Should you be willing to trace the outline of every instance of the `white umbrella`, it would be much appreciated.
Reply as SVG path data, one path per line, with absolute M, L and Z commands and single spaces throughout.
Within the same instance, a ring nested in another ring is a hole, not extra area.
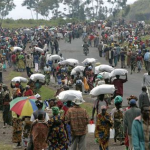
M 51 55 L 49 58 L 49 60 L 60 60 L 62 58 L 58 55 Z
M 69 90 L 65 91 L 62 91 L 57 97 L 58 99 L 64 102 L 69 101 L 71 101 L 75 99 L 79 99 L 83 101 L 84 101 L 82 96 L 82 92 L 74 90 Z
M 97 96 L 103 94 L 112 94 L 115 92 L 115 88 L 114 85 L 113 85 L 104 84 L 100 85 L 96 87 L 91 90 L 90 95 L 95 96 Z
M 84 64 L 88 63 L 92 63 L 92 64 L 96 62 L 96 59 L 94 58 L 86 58 L 82 63 Z

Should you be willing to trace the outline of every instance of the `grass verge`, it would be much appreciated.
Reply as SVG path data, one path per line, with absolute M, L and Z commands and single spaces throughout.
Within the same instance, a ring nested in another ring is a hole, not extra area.
M 84 103 L 80 106 L 85 109 L 86 109 L 86 110 L 88 114 L 90 118 L 92 114 L 92 112 L 93 104 L 89 103 Z
M 14 148 L 10 145 L 7 145 L 2 143 L 0 143 L 0 150 L 12 150 Z
M 8 80 L 10 80 L 15 77 L 20 76 L 21 76 L 21 73 L 20 72 L 12 71 L 11 71 L 8 76 Z

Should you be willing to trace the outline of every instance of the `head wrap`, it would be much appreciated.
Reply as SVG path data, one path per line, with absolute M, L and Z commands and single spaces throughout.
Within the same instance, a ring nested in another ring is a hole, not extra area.
M 136 100 L 134 99 L 132 99 L 128 102 L 131 104 L 136 104 Z
M 131 99 L 135 99 L 137 102 L 138 98 L 136 96 L 132 95 L 128 98 L 127 99 L 129 102 Z
M 120 103 L 122 103 L 123 100 L 121 96 L 116 96 L 114 100 L 114 102 L 115 104 Z
M 52 107 L 53 116 L 54 115 L 58 115 L 59 112 L 59 108 L 55 106 L 56 107 Z
M 101 76 L 100 74 L 96 76 L 98 77 L 96 78 L 103 79 L 102 75 Z

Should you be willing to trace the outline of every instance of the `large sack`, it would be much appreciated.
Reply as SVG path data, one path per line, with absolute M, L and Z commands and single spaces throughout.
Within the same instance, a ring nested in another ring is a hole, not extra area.
M 79 63 L 79 61 L 75 59 L 69 58 L 71 59 L 67 59 L 63 61 L 59 62 L 59 64 L 66 65 L 71 65 L 72 66 L 80 64 Z
M 44 50 L 38 47 L 35 47 L 35 51 L 37 51 L 41 53 L 45 52 L 44 51 Z
M 30 79 L 34 81 L 35 82 L 38 80 L 40 80 L 38 81 L 44 83 L 45 81 L 45 75 L 37 73 L 38 74 L 32 74 L 30 77 Z
M 90 95 L 95 96 L 97 96 L 101 94 L 113 94 L 115 92 L 115 88 L 114 85 L 113 85 L 104 84 L 100 85 L 96 87 L 91 90 Z
M 115 69 L 111 66 L 107 65 L 100 65 L 99 67 L 99 71 L 102 72 L 111 72 Z
M 82 92 L 74 90 L 69 90 L 65 91 L 62 91 L 57 97 L 58 99 L 64 102 L 71 100 L 69 101 L 71 101 L 75 99 L 79 99 L 84 101 L 82 96 Z
M 96 62 L 96 59 L 94 58 L 86 58 L 82 63 L 84 64 L 89 63 L 87 64 L 91 63 L 92 63 L 92 64 Z
M 60 60 L 62 58 L 58 55 L 51 55 L 49 58 L 49 60 Z
M 103 72 L 98 74 L 102 75 L 103 79 L 109 79 L 110 77 L 110 73 L 108 72 Z
M 21 51 L 24 50 L 20 47 L 13 47 L 13 51 L 16 52 L 18 50 L 19 51 Z
M 125 69 L 115 69 L 110 73 L 110 77 L 115 77 L 117 75 L 123 76 L 129 72 Z
M 23 83 L 27 83 L 28 81 L 29 80 L 23 77 L 17 76 L 19 77 L 14 77 L 11 81 L 11 82 L 16 83 L 18 81 Z

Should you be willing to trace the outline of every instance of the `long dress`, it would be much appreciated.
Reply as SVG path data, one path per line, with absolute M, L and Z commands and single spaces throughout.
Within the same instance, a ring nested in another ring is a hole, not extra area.
M 116 112 L 114 112 L 114 123 L 115 135 L 114 139 L 117 140 L 119 140 L 121 143 L 124 139 L 123 126 L 123 112 L 120 110 L 116 110 Z
M 34 150 L 39 150 L 46 149 L 48 146 L 46 142 L 48 133 L 48 129 L 49 131 L 48 127 L 47 123 L 46 123 L 43 121 L 38 121 L 33 123 L 31 131 L 32 137 L 34 148 Z
M 50 129 L 48 137 L 49 137 L 48 140 L 49 138 L 50 146 L 51 150 L 67 150 L 68 146 L 68 144 L 67 135 L 65 130 L 63 121 L 63 117 L 58 115 L 59 116 L 55 116 L 51 117 L 48 123 L 49 125 L 49 129 Z
M 18 58 L 18 69 L 25 69 L 24 56 L 23 55 L 19 55 Z
M 16 114 L 12 113 L 13 114 L 13 118 L 12 122 L 13 126 L 13 131 L 12 142 L 15 143 L 21 142 L 22 138 L 22 119 L 17 117 Z
M 102 114 L 98 114 L 97 117 L 95 132 L 95 138 L 98 138 L 100 149 L 104 150 L 108 149 L 109 140 L 110 134 L 110 128 L 111 128 L 113 124 L 111 118 L 111 117 L 107 112 L 104 117 Z M 109 124 L 105 119 L 106 117 L 109 121 Z

